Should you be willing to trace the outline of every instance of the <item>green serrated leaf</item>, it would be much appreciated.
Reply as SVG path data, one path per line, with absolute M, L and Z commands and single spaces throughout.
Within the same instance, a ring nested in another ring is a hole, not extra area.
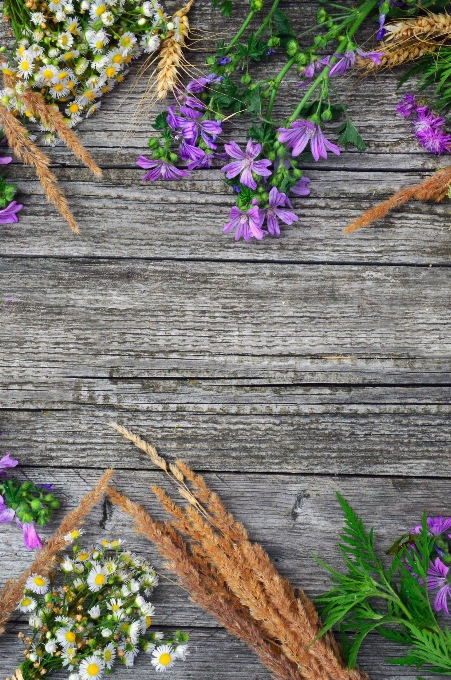
M 356 128 L 351 121 L 347 121 L 346 126 L 344 130 L 338 139 L 338 143 L 342 145 L 349 144 L 356 147 L 360 151 L 366 151 L 366 145 Z

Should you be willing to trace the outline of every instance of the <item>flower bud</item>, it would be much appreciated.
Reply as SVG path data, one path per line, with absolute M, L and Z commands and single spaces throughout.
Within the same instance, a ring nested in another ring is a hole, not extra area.
M 329 108 L 322 112 L 321 117 L 323 121 L 330 121 L 332 118 L 332 112 L 330 108 Z
M 138 21 L 137 23 L 139 26 L 143 26 L 147 24 L 147 19 L 145 17 L 141 17 Z
M 251 0 L 250 7 L 252 11 L 257 12 L 255 11 L 260 11 L 263 7 L 263 0 Z
M 248 74 L 246 74 L 241 77 L 241 83 L 246 84 L 247 84 L 251 83 L 252 79 L 250 75 Z
M 297 41 L 292 39 L 287 43 L 286 50 L 287 54 L 291 57 L 295 56 L 297 54 L 299 47 Z

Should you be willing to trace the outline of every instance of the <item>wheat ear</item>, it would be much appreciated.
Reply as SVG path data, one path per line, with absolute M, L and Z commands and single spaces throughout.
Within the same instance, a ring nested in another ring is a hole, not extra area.
M 109 469 L 102 476 L 95 487 L 82 498 L 78 506 L 64 517 L 58 529 L 37 553 L 33 563 L 17 580 L 8 580 L 0 594 L 0 634 L 4 632 L 4 626 L 22 597 L 27 579 L 30 575 L 36 573 L 45 575 L 50 572 L 56 560 L 57 555 L 67 547 L 67 541 L 65 536 L 81 526 L 91 510 L 102 497 L 108 486 L 113 470 Z
M 394 22 L 385 25 L 384 27 L 388 33 L 381 45 L 381 49 L 390 42 L 406 40 L 413 38 L 420 40 L 428 40 L 451 35 L 451 15 L 447 14 L 438 14 L 430 13 L 426 16 L 421 16 Z
M 366 59 L 362 57 L 358 57 L 355 62 L 357 68 L 363 69 L 369 73 L 391 68 L 416 60 L 428 53 L 433 53 L 439 49 L 441 43 L 430 41 L 416 42 L 412 44 L 398 45 L 391 44 L 384 49 L 383 45 L 380 46 L 381 52 L 380 63 L 376 64 L 372 59 Z
M 176 87 L 178 76 L 178 71 L 182 58 L 182 50 L 186 43 L 186 39 L 189 33 L 189 21 L 187 15 L 194 1 L 190 0 L 187 5 L 179 10 L 173 15 L 173 19 L 180 18 L 180 38 L 178 41 L 173 32 L 163 41 L 160 53 L 160 59 L 157 66 L 156 83 L 155 91 L 158 100 L 162 100 L 166 98 L 169 92 L 172 92 Z
M 46 195 L 47 199 L 54 204 L 62 216 L 67 222 L 74 233 L 79 233 L 79 228 L 70 210 L 67 200 L 58 185 L 58 181 L 54 174 L 49 169 L 50 160 L 30 139 L 26 129 L 11 112 L 7 110 L 4 106 L 0 105 L 0 117 L 3 129 L 9 145 L 15 153 L 16 157 L 34 168 Z
M 24 101 L 30 109 L 32 113 L 40 118 L 45 126 L 49 127 L 52 131 L 56 133 L 82 162 L 87 167 L 98 177 L 102 177 L 102 171 L 88 152 L 80 142 L 76 134 L 65 124 L 64 119 L 61 113 L 47 104 L 41 94 L 30 89 L 24 93 L 22 97 Z
M 367 226 L 384 217 L 392 210 L 408 202 L 409 200 L 414 199 L 426 202 L 441 202 L 448 194 L 449 187 L 451 182 L 451 166 L 437 171 L 430 177 L 421 183 L 405 189 L 400 190 L 391 197 L 365 212 L 345 228 L 344 232 L 348 234 Z

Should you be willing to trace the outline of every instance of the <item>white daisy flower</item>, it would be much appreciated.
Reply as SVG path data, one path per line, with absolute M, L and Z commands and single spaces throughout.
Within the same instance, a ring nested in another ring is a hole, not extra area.
M 20 604 L 16 607 L 22 612 L 28 612 L 32 611 L 36 608 L 37 604 L 36 600 L 34 599 L 29 596 L 25 596 L 19 603 Z
M 62 9 L 59 10 L 55 12 L 55 17 L 58 22 L 65 22 L 67 17 L 66 18 L 66 14 Z
M 164 636 L 164 634 L 160 631 L 158 631 L 154 633 L 154 638 L 157 640 L 162 640 Z
M 48 54 L 49 58 L 54 59 L 58 57 L 60 55 L 61 51 L 57 48 L 51 48 L 48 52 Z M 66 541 L 69 540 L 67 537 L 69 534 L 65 536 Z
M 102 658 L 105 664 L 106 670 L 110 670 L 113 666 L 116 654 L 116 651 L 113 643 L 109 643 L 104 649 L 102 653 Z
M 90 16 L 94 22 L 95 21 L 99 20 L 101 16 L 107 9 L 107 5 L 101 0 L 95 0 L 91 5 L 89 9 Z
M 89 614 L 91 618 L 95 619 L 99 618 L 101 611 L 100 612 L 100 607 L 97 605 L 96 605 L 89 610 L 88 609 L 88 614 Z
M 65 120 L 67 127 L 72 128 L 73 128 L 79 123 L 82 121 L 82 115 L 80 114 L 75 114 L 71 116 L 70 117 L 70 118 Z
M 143 644 L 143 649 L 145 653 L 150 654 L 152 653 L 156 646 L 156 645 L 148 641 L 145 641 Z
M 29 626 L 34 628 L 38 628 L 42 627 L 43 623 L 39 616 L 38 616 L 34 614 L 29 619 Z
M 99 565 L 95 565 L 91 570 L 88 576 L 87 582 L 88 586 L 91 591 L 96 592 L 100 590 L 105 584 L 107 580 L 107 576 L 105 570 Z M 79 113 L 81 106 L 77 101 L 70 105 L 66 111 L 70 114 Z M 74 109 L 75 105 L 79 107 L 75 111 Z
M 155 611 L 153 604 L 149 602 L 145 602 L 144 604 L 140 606 L 141 613 L 145 616 L 146 616 L 150 617 L 154 615 Z
M 96 102 L 87 109 L 86 116 L 87 118 L 93 115 L 99 110 L 101 106 L 101 102 Z
M 73 586 L 78 589 L 79 588 L 80 588 L 84 585 L 84 581 L 80 578 L 75 578 L 73 582 Z
M 152 653 L 152 657 L 151 662 L 156 670 L 161 672 L 169 669 L 174 663 L 176 657 L 175 656 L 173 647 L 170 645 L 162 645 L 155 648 Z
M 72 666 L 74 666 L 74 657 L 75 659 L 77 652 L 77 648 L 75 647 L 69 646 L 65 648 L 64 648 L 62 652 L 61 657 L 63 661 L 63 666 L 67 667 Z
M 45 594 L 48 590 L 49 582 L 47 578 L 36 574 L 34 574 L 27 578 L 26 584 L 25 588 L 37 594 Z
M 73 5 L 71 3 L 68 3 L 64 4 L 64 12 L 69 15 L 73 14 L 75 10 Z
M 136 44 L 137 40 L 136 36 L 131 32 L 126 32 L 120 37 L 119 42 L 119 46 L 124 53 L 128 53 L 133 47 Z
M 77 17 L 73 17 L 66 25 L 66 30 L 72 34 L 73 35 L 77 35 L 79 32 L 80 28 L 79 21 Z
M 141 630 L 141 626 L 140 621 L 135 621 L 130 624 L 128 632 L 130 638 L 133 644 L 137 644 L 138 643 Z
M 79 680 L 80 677 L 78 673 L 71 673 L 68 678 L 68 680 Z
M 76 634 L 68 625 L 57 630 L 57 639 L 59 643 L 64 647 L 62 648 L 68 648 L 73 646 L 76 641 Z
M 75 73 L 78 75 L 82 75 L 86 70 L 89 66 L 89 62 L 86 58 L 82 57 L 81 58 L 77 60 L 75 67 Z
M 146 616 L 139 620 L 140 621 L 141 631 L 143 635 L 152 624 L 152 617 L 150 616 Z
M 31 14 L 30 18 L 32 22 L 36 25 L 40 25 L 45 24 L 46 20 L 44 14 L 41 12 L 35 12 Z
M 124 584 L 121 588 L 121 594 L 124 596 L 122 597 L 126 597 L 131 594 L 131 592 L 126 584 Z
M 189 654 L 188 648 L 188 644 L 180 644 L 175 647 L 174 652 L 175 656 L 181 660 L 185 660 L 187 655 Z
M 110 602 L 107 602 L 107 608 L 111 610 L 112 612 L 116 612 L 120 610 L 122 608 L 123 602 L 121 599 L 112 598 Z
M 117 568 L 117 563 L 113 560 L 107 560 L 104 564 L 104 568 L 106 569 L 107 573 L 111 575 L 112 574 L 116 572 Z M 98 88 L 100 79 L 99 80 L 98 78 L 96 83 L 89 82 L 89 85 L 94 85 Z M 94 79 L 88 79 L 91 81 Z
M 88 560 L 90 556 L 88 552 L 82 551 L 78 553 L 77 558 L 78 561 L 84 562 Z M 67 114 L 67 111 L 66 112 Z
M 76 49 L 72 49 L 62 53 L 60 58 L 61 60 L 66 62 L 74 60 L 75 58 L 79 56 L 79 51 Z
M 113 632 L 109 629 L 105 628 L 101 630 L 101 635 L 106 638 L 111 637 L 112 633 Z
M 63 5 L 63 4 L 62 0 L 50 0 L 48 6 L 51 11 L 56 12 L 62 9 Z
M 73 570 L 73 562 L 70 558 L 66 557 L 61 563 L 60 566 L 63 572 L 72 572 Z M 62 82 L 58 84 L 60 84 L 64 86 L 64 82 Z
M 148 2 L 144 2 L 141 8 L 142 13 L 147 17 L 151 17 L 153 16 L 155 11 L 152 3 L 147 1 Z
M 82 0 L 80 7 L 82 11 L 86 11 L 89 10 L 90 6 L 90 4 L 89 0 Z
M 158 35 L 151 35 L 149 36 L 144 36 L 141 41 L 140 45 L 146 53 L 151 53 L 158 49 L 161 41 Z
M 113 79 L 119 71 L 120 70 L 120 66 L 116 64 L 108 64 L 102 69 L 101 74 L 105 76 L 109 79 Z
M 58 46 L 65 50 L 69 50 L 73 44 L 74 40 L 73 35 L 68 31 L 59 35 L 57 41 Z
M 93 31 L 86 31 L 85 36 L 88 43 L 94 50 L 95 52 L 100 53 L 109 42 L 109 37 L 105 30 L 101 28 L 101 30 L 97 32 Z
M 116 48 L 108 52 L 106 56 L 107 62 L 111 64 L 115 64 L 122 68 L 125 62 L 126 56 L 121 48 Z
M 106 10 L 103 14 L 102 14 L 100 18 L 102 22 L 105 26 L 109 26 L 113 25 L 115 20 L 114 16 L 111 11 Z
M 83 529 L 77 529 L 70 532 L 64 536 L 64 539 L 71 542 L 77 540 L 84 533 Z
M 55 639 L 51 639 L 46 642 L 45 647 L 46 652 L 50 654 L 54 654 L 56 652 L 57 648 L 57 644 Z
M 30 52 L 24 51 L 21 57 L 18 62 L 18 72 L 24 79 L 28 79 L 32 74 L 34 69 L 34 55 Z
M 62 82 L 58 82 L 53 86 L 51 87 L 49 91 L 52 97 L 56 99 L 63 98 L 67 97 L 69 95 L 70 91 L 66 83 Z M 71 561 L 68 560 L 67 564 Z
M 41 83 L 48 84 L 52 84 L 57 81 L 58 69 L 54 65 L 50 64 L 40 67 L 37 77 L 37 81 Z
M 84 566 L 83 563 L 76 562 L 78 563 L 74 563 L 73 568 L 75 573 L 81 574 L 84 570 Z
M 96 680 L 102 676 L 105 665 L 104 661 L 97 656 L 93 655 L 82 660 L 79 667 L 79 674 L 81 680 Z

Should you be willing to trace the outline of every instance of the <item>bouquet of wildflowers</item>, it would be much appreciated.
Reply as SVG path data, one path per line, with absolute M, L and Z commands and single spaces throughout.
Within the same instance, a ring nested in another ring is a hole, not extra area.
M 405 666 L 412 666 L 427 672 L 451 674 L 451 630 L 437 619 L 437 614 L 441 612 L 450 617 L 448 599 L 451 595 L 451 518 L 423 516 L 422 522 L 396 541 L 387 552 L 393 557 L 388 568 L 376 553 L 373 544 L 373 529 L 367 533 L 361 520 L 340 495 L 339 500 L 345 515 L 345 525 L 339 548 L 348 568 L 347 573 L 340 573 L 321 562 L 327 569 L 336 587 L 318 599 L 326 623 L 321 634 L 336 625 L 342 636 L 343 647 L 349 666 L 355 666 L 360 646 L 367 635 L 374 631 L 395 643 L 405 646 L 406 652 L 400 657 L 389 659 L 389 663 Z
M 24 543 L 27 549 L 31 550 L 42 547 L 42 543 L 35 526 L 44 526 L 51 518 L 55 510 L 60 507 L 60 501 L 51 493 L 52 485 L 36 485 L 29 480 L 22 482 L 15 478 L 7 478 L 4 470 L 18 466 L 18 461 L 10 457 L 9 452 L 0 461 L 0 523 L 7 523 L 14 520 L 23 531 Z
M 140 649 L 151 654 L 151 662 L 156 671 L 165 671 L 187 655 L 187 635 L 180 632 L 165 637 L 162 632 L 150 630 L 155 607 L 148 599 L 158 582 L 158 577 L 150 564 L 130 552 L 121 550 L 121 540 L 105 541 L 90 549 L 81 548 L 78 538 L 82 531 L 73 531 L 66 539 L 75 541 L 72 555 L 62 559 L 56 572 L 48 578 L 35 573 L 29 576 L 18 610 L 30 614 L 30 622 L 33 632 L 25 639 L 25 660 L 19 667 L 24 680 L 35 680 L 54 671 L 65 669 L 70 680 L 97 680 L 110 673 L 118 662 L 131 668 Z

